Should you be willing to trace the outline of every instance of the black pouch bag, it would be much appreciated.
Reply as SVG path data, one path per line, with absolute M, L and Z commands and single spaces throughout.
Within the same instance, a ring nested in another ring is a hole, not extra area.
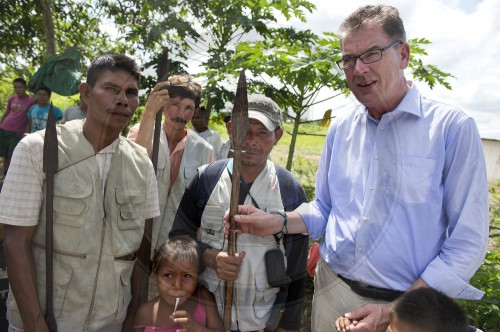
M 270 287 L 282 287 L 288 285 L 290 282 L 290 278 L 286 274 L 286 270 L 284 260 L 284 256 L 281 250 L 277 249 L 273 249 L 265 252 L 265 263 L 268 283 Z

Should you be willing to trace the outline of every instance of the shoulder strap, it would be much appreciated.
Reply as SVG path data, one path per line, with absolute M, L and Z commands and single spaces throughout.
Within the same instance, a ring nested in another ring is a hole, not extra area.
M 200 219 L 203 214 L 206 204 L 212 192 L 220 178 L 222 173 L 230 159 L 222 159 L 214 162 L 205 167 L 199 175 L 199 179 L 196 188 L 197 205 Z
M 302 202 L 301 196 L 301 192 L 303 192 L 303 188 L 296 180 L 293 176 L 292 173 L 281 167 L 275 164 L 276 173 L 277 175 L 280 188 L 281 197 L 284 208 L 287 211 L 291 211 L 298 207 Z
M 293 176 L 292 173 L 281 167 L 275 164 L 276 173 L 277 175 L 280 188 L 280 192 L 282 201 L 285 211 L 291 211 L 298 207 L 302 203 L 301 192 L 304 191 L 302 187 L 296 180 Z M 283 242 L 285 250 L 285 256 L 288 256 L 291 250 L 293 238 L 293 236 L 286 236 L 286 234 L 283 238 Z M 305 193 L 303 195 L 305 198 Z

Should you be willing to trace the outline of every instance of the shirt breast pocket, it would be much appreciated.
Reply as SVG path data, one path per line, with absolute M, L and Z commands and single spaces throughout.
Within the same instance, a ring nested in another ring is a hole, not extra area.
M 184 186 L 184 188 L 185 190 L 193 178 L 197 173 L 197 167 L 200 165 L 196 164 L 196 167 L 187 167 L 185 168 L 183 173 L 184 175 L 184 182 L 183 180 Z
M 429 200 L 429 195 L 432 189 L 434 175 L 436 174 L 436 160 L 423 157 L 413 156 L 403 156 L 402 161 L 402 172 L 401 181 L 400 198 L 404 203 L 411 204 L 420 204 L 425 203 Z

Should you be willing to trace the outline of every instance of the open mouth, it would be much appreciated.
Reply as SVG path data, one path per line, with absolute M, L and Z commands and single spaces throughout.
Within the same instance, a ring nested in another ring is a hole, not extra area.
M 356 84 L 360 87 L 367 87 L 375 83 L 377 81 L 367 81 L 362 83 Z

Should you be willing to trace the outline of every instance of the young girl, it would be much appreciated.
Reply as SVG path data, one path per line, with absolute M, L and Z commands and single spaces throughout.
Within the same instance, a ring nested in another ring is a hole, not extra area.
M 196 241 L 186 236 L 180 236 L 171 239 L 160 247 L 155 254 L 153 260 L 152 272 L 157 282 L 159 295 L 158 297 L 142 305 L 136 315 L 134 328 L 136 332 L 167 332 L 184 331 L 188 332 L 195 331 L 224 331 L 223 324 L 218 312 L 213 295 L 204 287 L 197 285 L 198 275 L 199 259 L 196 247 Z

